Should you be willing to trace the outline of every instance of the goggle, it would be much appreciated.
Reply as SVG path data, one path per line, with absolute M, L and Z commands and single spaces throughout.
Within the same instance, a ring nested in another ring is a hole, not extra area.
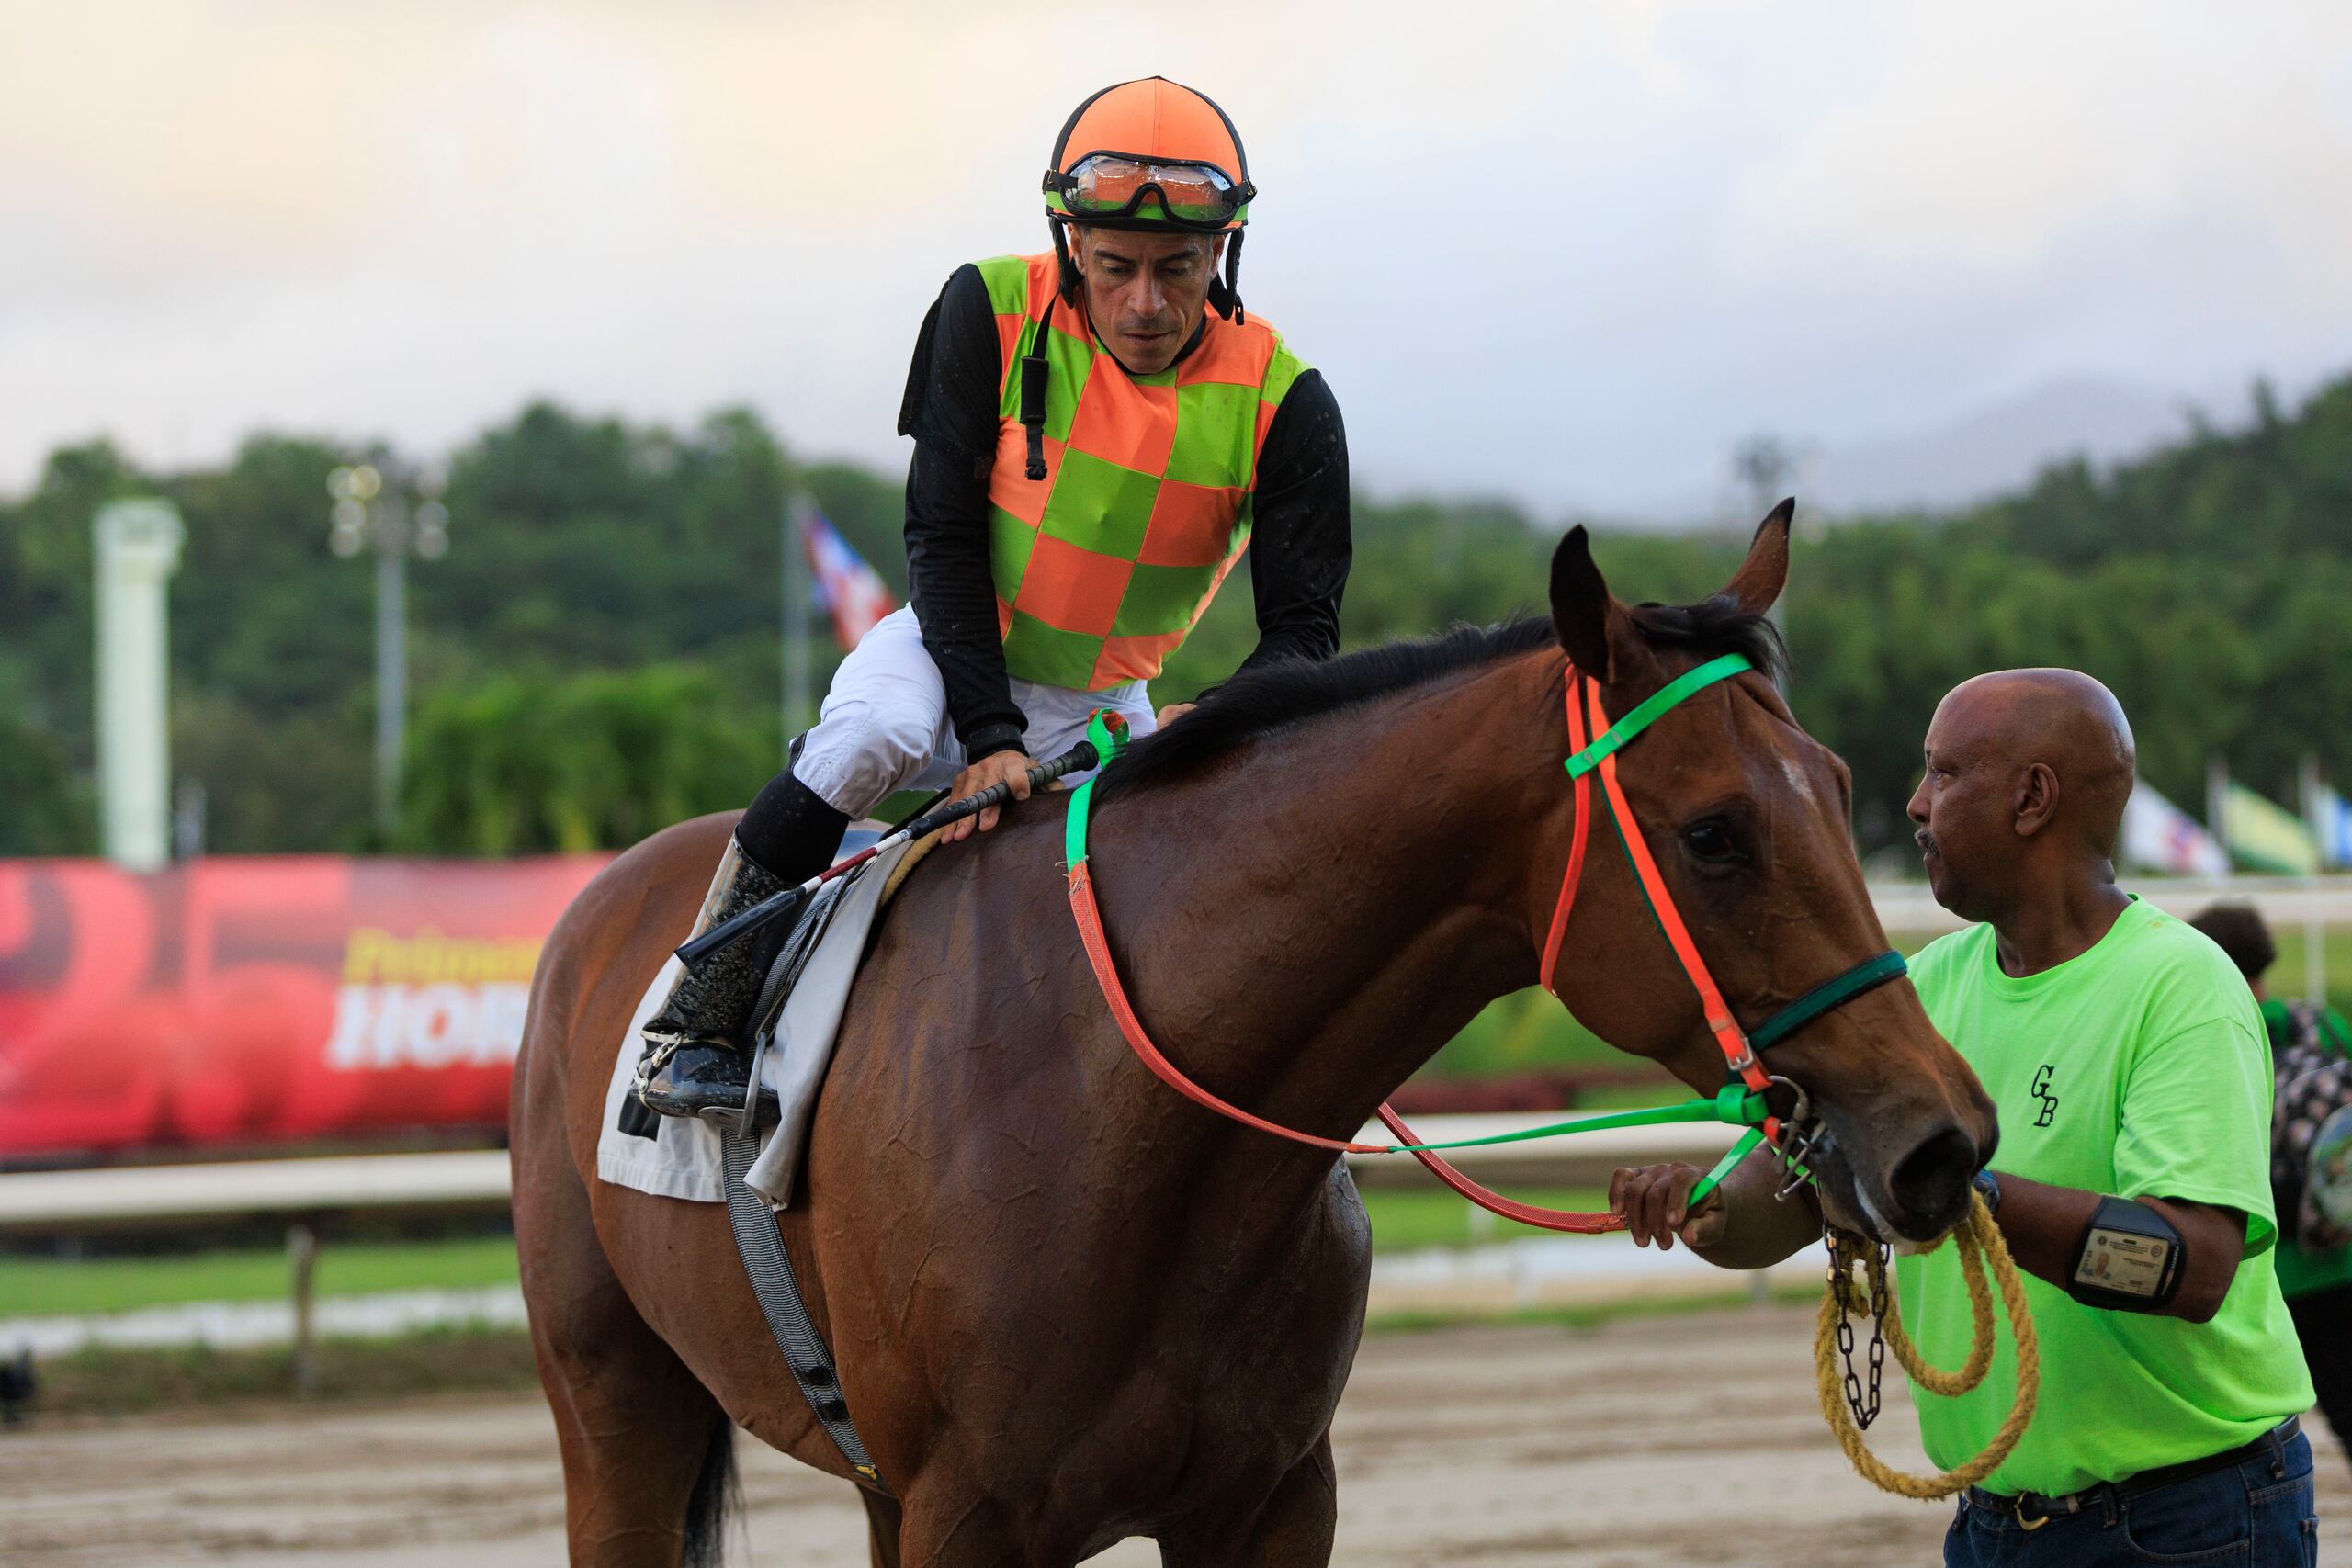
M 1164 221 L 1184 229 L 1222 230 L 1232 224 L 1256 192 L 1247 180 L 1238 186 L 1222 169 L 1204 162 L 1169 162 L 1098 152 L 1082 158 L 1068 171 L 1053 170 L 1046 174 L 1043 188 L 1049 195 L 1059 197 L 1066 210 L 1078 220 L 1135 219 L 1143 221 Z M 1148 202 L 1158 209 L 1148 217 L 1143 210 Z

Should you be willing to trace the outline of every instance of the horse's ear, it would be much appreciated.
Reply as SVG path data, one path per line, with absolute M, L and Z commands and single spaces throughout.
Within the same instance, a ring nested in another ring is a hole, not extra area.
M 1780 502 L 1758 527 L 1746 559 L 1724 590 L 1724 594 L 1751 613 L 1760 614 L 1771 608 L 1785 586 L 1789 566 L 1789 541 L 1795 500 L 1792 496 Z
M 1587 530 L 1580 524 L 1570 530 L 1555 548 L 1551 566 L 1550 600 L 1555 635 L 1573 663 L 1581 671 L 1606 685 L 1611 678 L 1610 622 L 1615 613 L 1612 597 L 1590 554 Z

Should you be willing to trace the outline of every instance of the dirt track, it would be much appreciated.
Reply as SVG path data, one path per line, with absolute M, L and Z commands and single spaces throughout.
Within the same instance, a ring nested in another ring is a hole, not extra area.
M 1823 1427 L 1809 1388 L 1809 1312 L 1778 1307 L 1623 1321 L 1602 1329 L 1466 1328 L 1377 1337 L 1365 1347 L 1338 1423 L 1342 1517 L 1337 1562 L 1352 1568 L 1475 1564 L 1481 1568 L 1617 1568 L 1805 1562 L 1837 1568 L 1935 1562 L 1945 1511 L 1880 1495 L 1852 1475 Z M 305 1413 L 266 1420 L 125 1424 L 0 1434 L 0 1562 L 31 1565 L 258 1563 L 273 1568 L 448 1568 L 448 1564 L 544 1564 L 561 1561 L 560 1481 L 548 1418 L 537 1402 L 508 1398 Z M 865 1568 L 863 1514 L 845 1488 L 745 1441 L 742 1450 L 750 1554 L 738 1540 L 732 1561 L 820 1568 Z M 2352 1545 L 2352 1473 L 2330 1438 L 2315 1431 L 2326 1559 Z M 1897 1395 L 1873 1434 L 1883 1453 L 1919 1464 L 1912 1414 Z M 1096 1562 L 1136 1568 L 1159 1561 L 1147 1542 L 1128 1542 Z

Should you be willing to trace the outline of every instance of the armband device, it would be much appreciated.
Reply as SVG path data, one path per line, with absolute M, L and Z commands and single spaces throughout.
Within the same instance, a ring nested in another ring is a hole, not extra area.
M 2167 1306 L 2177 1292 L 2185 1263 L 2185 1243 L 2177 1229 L 2161 1213 L 2144 1203 L 2118 1197 L 2103 1197 L 2079 1242 L 2067 1286 L 2068 1295 L 2082 1304 L 2104 1310 L 2154 1312 Z

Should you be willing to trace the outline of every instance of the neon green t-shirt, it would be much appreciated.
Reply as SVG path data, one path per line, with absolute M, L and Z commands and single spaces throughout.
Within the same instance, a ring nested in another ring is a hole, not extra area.
M 2013 1453 L 1984 1483 L 1994 1492 L 2058 1495 L 2233 1448 L 2312 1404 L 2312 1385 L 2271 1266 L 2276 1229 L 2267 1170 L 2272 1085 L 2267 1040 L 2247 987 L 2222 952 L 2192 928 L 2135 898 L 2094 948 L 2057 967 L 2018 979 L 1999 969 L 1992 928 L 1981 925 L 1936 942 L 1912 961 L 1911 974 L 1930 1019 L 1980 1077 L 2001 1118 L 1996 1172 L 2122 1197 L 2175 1198 L 2236 1208 L 2248 1215 L 2246 1256 L 2211 1323 L 2086 1307 L 2034 1276 L 2022 1280 L 2039 1337 L 2042 1381 L 2036 1415 Z M 1955 1247 L 1898 1261 L 1899 1306 L 1918 1347 L 1939 1367 L 1961 1365 L 1971 1343 L 1971 1317 Z M 2015 1349 L 2004 1321 L 1992 1372 L 1971 1394 L 1950 1400 L 1913 1389 L 1927 1454 L 1948 1469 L 1981 1452 L 2008 1411 L 2015 1391 Z

